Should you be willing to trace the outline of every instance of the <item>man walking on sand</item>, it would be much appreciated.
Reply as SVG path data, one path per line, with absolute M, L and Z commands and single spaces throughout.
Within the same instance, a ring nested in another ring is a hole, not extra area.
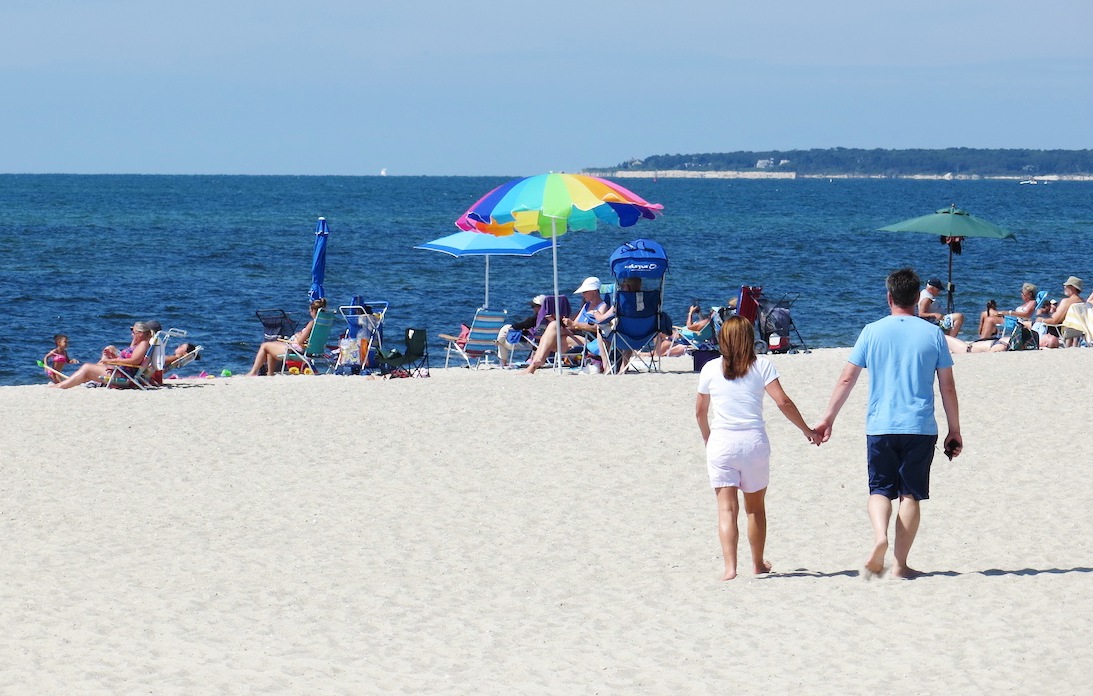
M 907 558 L 920 522 L 920 501 L 929 498 L 929 477 L 938 431 L 934 416 L 934 377 L 936 373 L 948 429 L 944 450 L 949 457 L 959 455 L 963 444 L 960 432 L 958 401 L 952 368 L 953 361 L 942 334 L 935 325 L 914 316 L 921 283 L 915 271 L 909 268 L 891 272 L 886 281 L 890 315 L 870 324 L 863 329 L 836 384 L 821 422 L 815 428 L 825 442 L 830 439 L 833 423 L 855 385 L 863 367 L 870 371 L 870 388 L 866 424 L 869 489 L 868 512 L 874 533 L 874 546 L 863 570 L 864 578 L 883 575 L 888 544 L 888 527 L 892 512 L 892 500 L 899 499 L 896 523 L 893 574 L 907 580 L 922 574 L 909 566 Z

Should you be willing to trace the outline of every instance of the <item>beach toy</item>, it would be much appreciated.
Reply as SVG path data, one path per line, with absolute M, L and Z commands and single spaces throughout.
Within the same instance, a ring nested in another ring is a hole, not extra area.
M 223 377 L 231 377 L 233 373 L 228 369 L 223 369 L 221 372 L 220 376 Z
M 289 368 L 289 373 L 292 374 L 297 375 L 295 374 L 300 374 L 300 369 L 294 366 Z
M 309 367 L 305 367 L 303 371 L 303 374 L 308 375 L 312 375 L 313 373 L 312 369 Z

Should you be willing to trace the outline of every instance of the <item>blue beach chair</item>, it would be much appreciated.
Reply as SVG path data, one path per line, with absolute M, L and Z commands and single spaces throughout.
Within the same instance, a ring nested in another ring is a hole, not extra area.
M 671 319 L 663 312 L 664 279 L 669 267 L 665 251 L 659 243 L 648 239 L 639 239 L 620 246 L 610 257 L 611 270 L 615 278 L 615 288 L 612 296 L 610 325 L 602 329 L 599 344 L 607 353 L 604 357 L 605 369 L 619 375 L 629 369 L 635 359 L 644 371 L 655 372 L 660 371 L 660 359 L 656 350 L 659 339 L 672 333 Z

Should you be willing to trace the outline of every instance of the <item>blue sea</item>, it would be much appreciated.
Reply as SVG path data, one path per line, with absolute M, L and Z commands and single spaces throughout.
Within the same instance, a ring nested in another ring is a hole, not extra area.
M 35 362 L 51 348 L 54 333 L 69 334 L 71 356 L 94 361 L 105 344 L 127 344 L 132 321 L 152 319 L 183 330 L 206 351 L 193 370 L 246 372 L 263 333 L 254 311 L 277 307 L 305 319 L 316 219 L 324 215 L 330 226 L 325 291 L 332 305 L 344 304 L 353 295 L 390 302 L 386 332 L 389 341 L 407 327 L 425 327 L 432 337 L 468 322 L 483 299 L 484 265 L 482 257 L 457 258 L 412 247 L 455 231 L 453 221 L 487 191 L 508 179 L 483 177 L 170 176 L 116 175 L 0 175 L 0 287 L 9 346 L 0 365 L 0 386 L 46 383 Z M 1028 280 L 1061 297 L 1061 281 L 1073 274 L 1093 283 L 1093 183 L 1071 182 L 1021 186 L 1014 181 L 808 180 L 637 180 L 620 182 L 647 200 L 664 204 L 664 216 L 626 229 L 608 227 L 569 233 L 558 240 L 560 288 L 572 292 L 586 276 L 609 277 L 608 257 L 618 245 L 641 236 L 658 240 L 668 251 L 667 308 L 678 323 L 692 299 L 708 306 L 723 304 L 741 284 L 762 285 L 768 297 L 797 296 L 791 312 L 808 347 L 849 346 L 864 323 L 886 314 L 883 280 L 888 271 L 909 264 L 925 277 L 947 275 L 948 249 L 931 235 L 875 232 L 880 227 L 954 204 L 1017 233 L 1017 240 L 969 239 L 952 267 L 958 310 L 969 314 L 968 338 L 987 299 L 996 299 L 1001 307 L 1019 305 L 1019 284 Z M 522 317 L 532 296 L 550 291 L 552 282 L 550 249 L 530 258 L 494 257 L 491 261 L 490 304 Z M 441 340 L 432 338 L 433 361 L 443 358 Z

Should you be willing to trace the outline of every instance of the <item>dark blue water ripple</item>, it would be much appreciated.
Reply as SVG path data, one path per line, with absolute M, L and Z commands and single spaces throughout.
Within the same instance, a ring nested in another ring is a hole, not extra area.
M 34 362 L 50 349 L 54 332 L 70 334 L 73 356 L 93 360 L 104 344 L 125 342 L 131 321 L 150 318 L 184 329 L 208 350 L 201 366 L 211 372 L 246 370 L 261 333 L 254 310 L 280 306 L 304 317 L 315 219 L 322 214 L 332 225 L 325 288 L 334 305 L 356 294 L 391 302 L 389 336 L 408 326 L 425 326 L 431 334 L 456 329 L 482 303 L 483 259 L 457 259 L 411 247 L 454 231 L 453 219 L 503 179 L 484 177 L 117 176 L 1 175 L 0 184 L 0 297 L 14 329 L 6 361 L 0 361 L 0 385 L 42 383 Z M 680 320 L 690 299 L 720 305 L 743 283 L 763 284 L 770 294 L 801 293 L 793 314 L 808 343 L 817 347 L 851 345 L 863 323 L 884 314 L 883 278 L 890 269 L 912 264 L 924 275 L 946 276 L 946 247 L 926 235 L 878 233 L 875 228 L 954 203 L 1017 232 L 1019 241 L 969 240 L 953 264 L 959 309 L 973 315 L 992 297 L 1002 306 L 1017 305 L 1019 283 L 1028 280 L 1059 295 L 1061 281 L 1073 273 L 1093 283 L 1093 184 L 1064 182 L 1039 187 L 992 181 L 808 180 L 791 181 L 673 180 L 623 182 L 642 196 L 665 205 L 664 217 L 626 230 L 607 228 L 562 236 L 558 251 L 561 287 L 571 291 L 586 275 L 608 276 L 607 257 L 618 244 L 643 235 L 659 240 L 669 252 L 672 267 L 667 283 L 668 309 Z M 551 289 L 550 250 L 531 258 L 495 257 L 491 263 L 491 303 L 522 315 L 529 297 Z

